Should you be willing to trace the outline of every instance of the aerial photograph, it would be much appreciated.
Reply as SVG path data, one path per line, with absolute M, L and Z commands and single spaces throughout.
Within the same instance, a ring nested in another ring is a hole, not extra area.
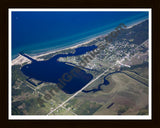
M 143 118 L 150 115 L 151 110 L 150 91 L 151 87 L 150 80 L 151 55 L 150 22 L 150 10 L 144 9 L 135 10 L 119 9 L 52 9 L 9 9 L 9 47 L 10 45 L 9 59 L 9 117 L 13 119 L 15 118 L 20 119 L 27 118 L 38 119 L 43 117 L 45 119 L 63 119 L 67 118 L 74 119 L 82 119 L 86 118 L 93 119 L 106 119 L 119 118 L 123 117 L 127 119 L 132 117 L 136 118 Z

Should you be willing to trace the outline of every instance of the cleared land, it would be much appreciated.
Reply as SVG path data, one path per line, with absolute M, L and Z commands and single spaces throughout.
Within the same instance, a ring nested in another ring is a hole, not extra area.
M 64 105 L 75 113 L 79 115 L 86 115 L 84 114 L 91 115 L 118 115 L 116 114 L 121 115 L 121 114 L 126 115 L 134 115 L 141 114 L 143 115 L 148 114 L 148 87 L 123 73 L 117 73 L 108 77 L 110 84 L 106 86 L 102 86 L 103 90 L 102 91 L 98 91 L 94 93 L 93 92 L 87 93 L 81 93 L 72 100 L 71 100 Z

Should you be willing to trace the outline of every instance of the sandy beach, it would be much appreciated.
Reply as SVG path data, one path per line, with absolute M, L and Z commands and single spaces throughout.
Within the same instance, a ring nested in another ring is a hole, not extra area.
M 93 38 L 88 41 L 78 44 L 74 46 L 69 47 L 60 49 L 58 50 L 51 51 L 49 52 L 43 53 L 39 55 L 32 56 L 32 58 L 38 61 L 43 61 L 43 59 L 37 59 L 40 57 L 48 55 L 54 53 L 58 52 L 63 50 L 74 49 L 81 46 L 89 43 L 99 37 L 106 36 L 107 36 L 109 32 L 108 33 L 101 35 L 97 36 Z M 13 60 L 12 61 L 12 65 L 11 63 L 12 67 L 14 65 L 22 65 L 24 63 L 31 63 L 31 61 L 25 57 L 24 57 L 21 55 L 18 56 L 18 57 Z M 136 25 L 137 25 L 146 20 L 147 19 L 134 23 L 127 27 L 127 29 L 131 28 Z
M 128 26 L 127 29 L 132 28 L 132 27 L 141 23 L 145 21 L 146 20 L 148 19 L 144 19 L 144 20 L 134 23 Z
M 89 43 L 94 40 L 98 37 L 100 37 L 102 36 L 99 36 L 95 37 L 91 39 L 88 41 L 84 42 L 80 44 L 75 45 L 70 47 L 64 48 L 57 50 L 52 51 L 44 53 L 43 53 L 39 55 L 32 56 L 32 58 L 38 61 L 42 61 L 45 59 L 39 59 L 39 57 L 45 56 L 50 54 L 58 52 L 63 50 L 74 49 L 81 46 Z M 21 55 L 18 56 L 18 57 L 12 60 L 12 65 L 22 65 L 24 63 L 29 63 L 27 64 L 31 63 L 31 61 L 25 57 Z

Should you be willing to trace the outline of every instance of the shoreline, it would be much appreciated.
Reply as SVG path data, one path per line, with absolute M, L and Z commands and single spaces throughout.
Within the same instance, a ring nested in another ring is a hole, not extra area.
M 127 27 L 127 29 L 132 28 L 132 27 L 141 23 L 147 20 L 148 19 L 143 19 L 143 20 L 135 22 L 136 23 L 133 23 Z
M 59 52 L 65 50 L 71 49 L 75 49 L 83 45 L 85 45 L 89 43 L 99 37 L 100 37 L 102 36 L 98 36 L 93 38 L 88 40 L 89 41 L 83 41 L 85 42 L 78 44 L 73 45 L 75 46 L 70 46 L 68 47 L 55 50 L 46 52 L 47 53 L 43 53 L 39 55 L 33 55 L 32 58 L 37 60 L 38 61 L 42 61 L 45 59 L 37 59 L 40 57 L 45 56 L 50 54 Z M 26 62 L 29 63 L 30 63 L 32 62 L 28 59 L 19 54 L 16 58 L 11 61 L 13 67 L 13 65 L 21 65 Z
M 84 43 L 77 44 L 80 42 L 76 42 L 78 43 L 72 46 L 69 46 L 65 48 L 61 48 L 56 50 L 46 52 L 48 51 L 45 52 L 47 53 L 40 53 L 40 55 L 33 55 L 32 58 L 37 60 L 38 61 L 42 61 L 45 59 L 37 59 L 40 57 L 44 56 L 58 52 L 65 50 L 71 49 L 75 49 L 83 45 L 85 45 L 89 43 L 97 38 L 104 37 L 102 36 L 107 36 L 112 30 L 108 31 L 107 33 L 100 35 L 94 37 L 83 42 Z M 26 58 L 21 55 L 18 55 L 15 59 L 11 60 L 11 63 L 12 67 L 14 65 L 21 65 L 26 62 L 28 63 L 32 63 L 31 62 L 30 60 Z M 135 22 L 136 23 L 132 23 L 128 26 L 127 27 L 126 29 L 129 29 L 136 25 L 137 25 L 145 21 L 146 20 L 148 19 L 143 19 L 143 20 Z

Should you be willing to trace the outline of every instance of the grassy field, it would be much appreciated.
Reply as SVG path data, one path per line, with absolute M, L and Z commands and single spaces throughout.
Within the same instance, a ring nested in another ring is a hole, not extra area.
M 131 77 L 142 83 L 147 86 L 148 86 L 148 79 L 143 77 L 139 75 L 134 72 L 128 71 L 122 71 Z
M 68 94 L 66 94 L 55 85 L 56 84 L 50 83 L 43 83 L 37 86 L 35 86 L 26 80 L 27 78 L 20 70 L 20 66 L 13 66 L 12 69 L 12 92 L 12 114 L 15 115 L 47 115 L 51 108 L 55 108 L 56 107 L 67 99 L 67 98 L 71 96 Z M 30 79 L 30 81 L 31 81 L 36 84 L 40 82 L 33 79 Z
M 129 115 L 144 115 L 148 114 L 148 87 L 123 73 L 117 73 L 112 75 L 107 78 L 110 83 L 110 84 L 106 86 L 102 86 L 102 90 L 94 93 L 93 92 L 87 93 L 81 93 L 72 100 L 67 103 L 67 107 L 71 107 L 73 112 L 79 115 Z
M 147 65 L 142 65 L 144 66 L 139 66 L 129 69 L 122 70 L 122 73 L 117 73 L 110 75 L 106 78 L 109 82 L 108 86 L 102 85 L 101 88 L 102 90 L 95 92 L 84 93 L 84 92 L 79 93 L 78 95 L 68 102 L 62 107 L 53 112 L 52 115 L 144 115 L 148 114 L 148 86 L 146 86 L 148 83 L 148 69 Z M 61 90 L 53 83 L 43 83 L 35 87 L 30 83 L 26 81 L 27 77 L 23 75 L 20 71 L 20 66 L 14 66 L 12 70 L 13 70 L 12 86 L 12 115 L 47 115 L 50 110 L 55 108 L 62 103 L 72 95 L 66 94 Z M 105 74 L 94 82 L 84 90 L 88 90 L 96 88 L 101 83 L 103 83 Z M 45 95 L 50 93 L 50 99 L 46 100 Z M 34 83 L 38 82 L 32 79 L 31 79 Z
M 69 109 L 73 112 L 78 115 L 93 115 L 93 113 L 99 109 L 102 105 L 95 102 L 91 102 L 87 100 L 74 99 L 70 101 L 65 105 L 67 109 Z

